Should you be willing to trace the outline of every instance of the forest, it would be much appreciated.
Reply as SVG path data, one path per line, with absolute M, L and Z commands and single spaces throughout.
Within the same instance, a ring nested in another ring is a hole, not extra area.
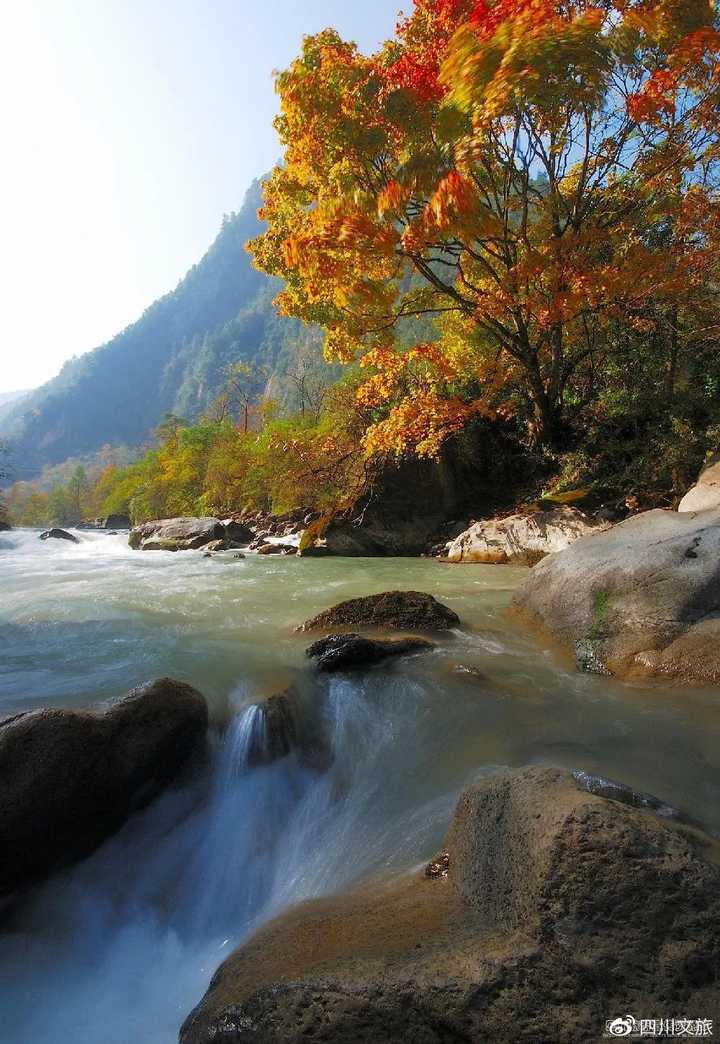
M 227 361 L 217 396 L 189 421 L 171 413 L 158 422 L 152 444 L 133 463 L 76 470 L 55 490 L 19 482 L 6 497 L 13 522 L 38 525 L 127 510 L 135 522 L 152 517 L 259 509 L 280 513 L 299 507 L 330 513 L 349 507 L 386 461 L 411 456 L 434 458 L 461 431 L 502 430 L 534 479 L 525 495 L 586 489 L 610 496 L 640 493 L 653 503 L 673 503 L 720 440 L 719 270 L 720 68 L 717 14 L 708 0 L 607 0 L 558 4 L 552 0 L 420 0 L 378 53 L 365 55 L 331 29 L 305 38 L 300 56 L 277 79 L 283 160 L 264 183 L 259 232 L 247 245 L 256 268 L 277 280 L 279 315 L 323 334 L 325 358 L 337 369 L 295 374 L 294 394 L 278 401 L 258 349 L 250 362 Z

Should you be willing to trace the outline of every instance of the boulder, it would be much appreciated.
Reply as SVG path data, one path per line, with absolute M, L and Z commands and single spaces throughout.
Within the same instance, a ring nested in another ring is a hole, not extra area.
M 326 771 L 332 760 L 330 744 L 317 700 L 307 701 L 294 685 L 281 692 L 270 697 L 257 706 L 248 747 L 248 763 L 252 766 L 267 765 L 294 752 L 305 766 L 316 771 Z
M 676 513 L 657 509 L 633 516 L 606 532 L 576 541 L 570 548 L 539 563 L 531 573 L 513 603 L 529 619 L 542 625 L 554 638 L 574 650 L 579 667 L 622 677 L 662 677 L 689 684 L 718 684 L 720 680 L 720 509 L 694 513 Z
M 1 518 L 0 519 L 0 532 L 4 532 L 11 531 L 12 527 L 9 522 Z
M 269 555 L 296 555 L 298 549 L 293 545 L 288 545 L 276 543 L 262 543 L 257 549 L 257 554 L 262 556 Z
M 389 658 L 414 654 L 431 650 L 435 646 L 430 642 L 417 637 L 386 640 L 369 639 L 356 633 L 332 634 L 313 643 L 305 652 L 308 657 L 316 660 L 318 669 L 327 672 L 356 669 L 366 667 Z
M 491 777 L 462 794 L 441 854 L 422 871 L 388 881 L 376 880 L 347 894 L 302 903 L 260 929 L 219 967 L 203 1000 L 187 1019 L 180 1033 L 181 1044 L 300 1044 L 308 1039 L 335 1044 L 450 1044 L 595 1044 L 604 1038 L 606 1021 L 630 1012 L 649 1017 L 713 1017 L 720 1007 L 720 872 L 717 843 L 698 831 L 586 791 L 566 770 L 531 768 Z
M 679 512 L 692 512 L 720 508 L 720 452 L 711 457 L 701 472 L 697 484 L 690 489 L 681 500 L 678 508 Z
M 579 538 L 608 529 L 610 524 L 606 521 L 593 518 L 574 508 L 564 506 L 528 515 L 515 514 L 505 518 L 478 522 L 455 538 L 449 545 L 447 559 L 452 563 L 514 564 L 533 565 L 548 554 L 563 550 Z
M 128 515 L 120 513 L 121 514 L 112 514 L 100 520 L 102 528 L 107 530 L 120 529 L 131 529 L 131 521 Z
M 68 541 L 77 544 L 81 543 L 78 537 L 60 528 L 53 528 L 40 534 L 40 539 L 44 541 L 50 539 L 58 539 Z
M 236 541 L 224 538 L 214 540 L 207 544 L 203 548 L 206 553 L 231 550 L 237 550 L 244 546 L 244 545 Z M 242 558 L 245 556 L 241 554 L 236 557 Z
M 202 518 L 178 518 L 149 521 L 130 530 L 128 541 L 130 548 L 142 550 L 161 550 L 174 551 L 195 549 L 203 547 L 214 540 L 226 538 L 225 526 L 216 518 L 204 517 Z
M 255 535 L 253 530 L 248 526 L 243 523 L 231 519 L 223 523 L 225 532 L 225 537 L 237 546 L 245 547 L 251 543 Z
M 125 698 L 96 709 L 47 709 L 18 714 L 0 723 L 0 894 L 7 894 L 46 876 L 51 870 L 85 856 L 120 827 L 132 812 L 148 803 L 176 775 L 207 730 L 208 714 L 204 697 L 188 685 L 166 677 L 131 691 Z
M 458 626 L 460 621 L 456 613 L 430 595 L 413 591 L 392 591 L 348 600 L 328 609 L 302 624 L 297 630 L 302 631 L 322 630 L 327 631 L 364 626 L 381 629 L 436 631 L 446 630 Z

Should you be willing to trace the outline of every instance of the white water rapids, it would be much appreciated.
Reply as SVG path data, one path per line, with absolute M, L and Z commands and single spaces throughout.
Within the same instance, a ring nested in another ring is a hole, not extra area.
M 716 691 L 687 691 L 623 684 L 577 673 L 534 642 L 504 611 L 525 570 L 488 566 L 445 566 L 431 560 L 301 559 L 129 551 L 124 534 L 80 533 L 81 544 L 39 540 L 37 531 L 0 533 L 0 714 L 49 705 L 79 706 L 121 694 L 143 681 L 168 674 L 190 682 L 207 696 L 213 718 L 210 757 L 85 861 L 50 880 L 8 920 L 0 937 L 0 1040 L 5 1044 L 174 1044 L 181 1022 L 201 997 L 216 967 L 255 926 L 297 900 L 337 891 L 363 876 L 413 868 L 437 852 L 459 791 L 470 781 L 501 767 L 543 762 L 595 771 L 657 794 L 720 832 Z M 441 639 L 435 652 L 353 676 L 318 679 L 303 654 L 310 638 L 292 633 L 294 625 L 344 598 L 396 588 L 428 591 L 459 612 L 464 628 Z M 263 721 L 256 703 L 294 682 L 321 709 L 335 757 L 327 773 L 314 773 L 292 755 L 263 768 L 248 766 L 249 745 Z

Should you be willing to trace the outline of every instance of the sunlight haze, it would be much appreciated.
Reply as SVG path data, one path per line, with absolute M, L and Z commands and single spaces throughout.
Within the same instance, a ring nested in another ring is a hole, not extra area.
M 4 31 L 0 51 L 0 85 L 3 102 L 3 162 L 0 168 L 3 237 L 4 337 L 0 392 L 36 386 L 55 375 L 64 361 L 108 340 L 175 284 L 201 256 L 218 231 L 223 213 L 239 209 L 248 184 L 271 167 L 281 152 L 271 121 L 277 107 L 271 71 L 285 67 L 298 51 L 302 35 L 332 25 L 367 50 L 393 32 L 397 5 L 377 0 L 355 6 L 343 0 L 269 0 L 261 5 L 229 0 L 27 0 L 4 5 Z

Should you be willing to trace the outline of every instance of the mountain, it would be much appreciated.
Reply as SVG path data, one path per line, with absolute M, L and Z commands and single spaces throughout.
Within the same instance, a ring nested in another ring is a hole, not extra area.
M 101 347 L 66 362 L 57 377 L 13 403 L 0 408 L 0 437 L 9 439 L 13 460 L 25 479 L 68 458 L 89 456 L 106 444 L 136 446 L 145 442 L 164 413 L 171 412 L 193 420 L 221 390 L 223 369 L 231 361 L 258 362 L 276 377 L 290 371 L 299 351 L 319 358 L 319 335 L 293 320 L 278 316 L 271 305 L 280 284 L 254 269 L 244 245 L 262 229 L 256 215 L 261 197 L 259 180 L 249 188 L 240 212 L 224 217 L 219 235 L 202 259 L 191 269 L 175 289 L 151 305 L 138 320 Z

